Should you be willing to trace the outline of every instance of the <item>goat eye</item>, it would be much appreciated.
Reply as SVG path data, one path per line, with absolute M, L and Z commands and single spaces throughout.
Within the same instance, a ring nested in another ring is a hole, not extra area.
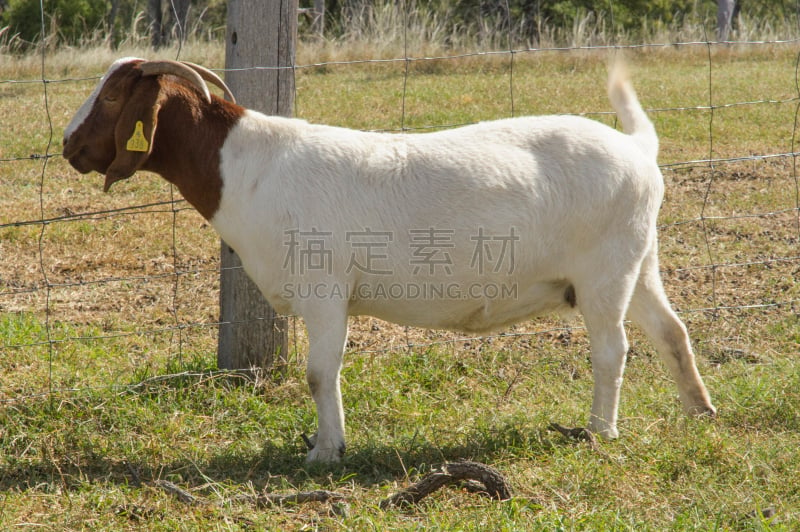
M 114 96 L 108 95 L 104 97 L 104 101 L 108 103 L 113 103 L 118 99 Z

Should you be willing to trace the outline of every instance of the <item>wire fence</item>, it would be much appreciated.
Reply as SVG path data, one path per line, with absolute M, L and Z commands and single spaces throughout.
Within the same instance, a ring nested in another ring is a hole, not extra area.
M 32 382 L 0 388 L 0 402 L 7 404 L 110 386 L 130 387 L 158 375 L 187 375 L 209 363 L 196 360 L 214 348 L 219 321 L 215 305 L 219 274 L 216 236 L 173 189 L 160 183 L 143 185 L 150 201 L 137 201 L 137 191 L 123 193 L 109 208 L 96 208 L 89 181 L 77 179 L 58 154 L 60 122 L 74 108 L 75 94 L 84 94 L 99 77 L 49 77 L 47 50 L 41 54 L 41 77 L 0 80 L 0 97 L 31 90 L 39 91 L 41 123 L 26 130 L 31 143 L 15 142 L 11 151 L 6 137 L 0 143 L 0 163 L 6 190 L 20 189 L 18 197 L 6 199 L 0 215 L 0 346 L 8 368 L 34 368 Z M 426 57 L 403 57 L 316 62 L 292 67 L 298 75 L 326 70 L 386 65 L 402 65 L 399 127 L 388 125 L 382 131 L 422 131 L 458 126 L 464 123 L 433 123 L 408 126 L 406 107 L 415 73 L 413 66 L 485 58 L 507 61 L 507 111 L 496 119 L 525 112 L 518 100 L 519 64 L 530 57 L 556 53 L 570 55 L 625 50 L 705 50 L 705 91 L 690 105 L 647 109 L 652 117 L 666 116 L 672 120 L 700 113 L 707 124 L 707 134 L 697 142 L 706 145 L 707 157 L 675 158 L 661 165 L 669 186 L 666 203 L 673 206 L 658 225 L 661 241 L 690 241 L 670 254 L 685 253 L 681 259 L 668 258 L 663 274 L 684 320 L 718 332 L 717 338 L 763 334 L 787 316 L 798 316 L 800 301 L 796 280 L 800 274 L 800 187 L 797 168 L 798 118 L 800 111 L 800 52 L 785 79 L 792 92 L 726 101 L 716 96 L 717 49 L 797 48 L 800 38 L 768 41 L 643 43 L 623 46 L 587 46 L 490 50 Z M 443 345 L 480 345 L 498 342 L 561 340 L 581 326 L 551 321 L 529 323 L 502 333 L 482 337 L 421 332 L 362 319 L 364 332 L 351 339 L 348 351 L 369 356 L 395 350 L 423 350 Z M 755 116 L 778 115 L 784 118 L 781 127 L 791 135 L 783 147 L 758 145 L 744 153 L 718 155 L 717 146 L 725 142 L 716 126 L 726 111 L 745 108 Z M 299 360 L 304 343 L 301 324 L 291 322 L 293 351 Z M 110 366 L 83 380 L 78 369 L 101 359 Z M 613 114 L 599 109 L 579 113 L 613 121 Z M 305 93 L 299 88 L 296 99 L 299 110 L 306 106 Z M 14 120 L 12 106 L 5 106 L 3 122 Z M 670 196 L 692 199 L 693 205 L 679 205 Z M 685 196 L 673 191 L 681 186 L 692 190 Z M 71 200 L 59 203 L 52 200 L 67 193 Z M 726 320 L 725 316 L 745 317 L 744 321 Z M 120 264 L 124 257 L 135 257 L 130 264 Z M 757 86 L 757 79 L 743 81 Z

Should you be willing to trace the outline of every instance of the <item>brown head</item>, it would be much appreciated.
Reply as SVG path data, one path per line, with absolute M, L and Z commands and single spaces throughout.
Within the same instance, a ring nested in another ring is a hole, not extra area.
M 126 58 L 115 61 L 100 81 L 92 94 L 81 107 L 65 130 L 63 144 L 63 155 L 73 167 L 82 173 L 96 171 L 105 174 L 104 190 L 108 190 L 113 183 L 131 176 L 144 165 L 152 153 L 159 112 L 167 95 L 162 87 L 164 75 L 170 75 L 174 79 L 191 86 L 196 93 L 198 102 L 211 102 L 211 96 L 204 80 L 209 81 L 222 88 L 229 99 L 234 100 L 230 92 L 220 78 L 208 70 L 193 64 L 170 61 L 148 61 L 132 58 Z

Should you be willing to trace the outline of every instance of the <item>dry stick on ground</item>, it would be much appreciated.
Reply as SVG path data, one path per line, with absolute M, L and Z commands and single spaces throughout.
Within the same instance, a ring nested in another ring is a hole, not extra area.
M 179 501 L 189 505 L 195 505 L 202 504 L 206 501 L 197 498 L 186 491 L 180 488 L 172 482 L 164 480 L 155 480 L 152 484 L 157 487 L 176 497 Z
M 478 492 L 499 500 L 507 500 L 511 498 L 511 491 L 508 483 L 499 471 L 489 466 L 480 463 L 462 460 L 457 462 L 443 464 L 439 470 L 430 473 L 408 488 L 386 499 L 380 503 L 380 507 L 384 509 L 394 506 L 405 506 L 419 503 L 422 499 L 445 485 L 467 481 L 477 481 L 484 485 L 484 489 L 477 489 Z M 469 491 L 476 491 L 474 483 L 470 483 L 466 486 Z
M 580 441 L 586 441 L 593 450 L 597 451 L 599 448 L 596 438 L 592 432 L 587 429 L 582 427 L 576 428 L 570 428 L 564 427 L 556 423 L 550 423 L 548 427 L 551 430 L 560 433 L 566 437 Z
M 498 470 L 484 464 L 464 460 L 443 464 L 439 469 L 428 474 L 408 488 L 380 502 L 380 508 L 385 509 L 395 506 L 409 506 L 418 503 L 425 497 L 446 485 L 462 483 L 467 490 L 474 493 L 479 493 L 498 500 L 507 500 L 511 498 L 511 492 L 508 482 Z M 235 501 L 252 503 L 260 507 L 288 504 L 300 504 L 310 502 L 340 502 L 348 499 L 345 495 L 325 490 L 316 490 L 285 495 L 267 494 L 252 496 L 241 496 L 234 498 Z M 211 504 L 194 496 L 167 480 L 156 480 L 151 484 L 174 496 L 180 501 L 188 505 Z
M 265 494 L 254 496 L 243 496 L 233 499 L 237 501 L 252 503 L 259 507 L 280 506 L 286 504 L 299 504 L 311 502 L 340 502 L 348 499 L 345 495 L 338 493 L 325 490 L 316 490 L 308 492 L 300 492 L 293 494 L 282 495 L 276 494 Z
M 346 496 L 341 494 L 325 490 L 316 490 L 308 492 L 300 492 L 286 495 L 270 494 L 265 494 L 253 496 L 244 495 L 235 497 L 234 501 L 250 503 L 260 507 L 288 504 L 299 504 L 311 502 L 327 502 L 331 501 L 335 502 L 345 500 Z M 155 480 L 152 485 L 159 488 L 176 497 L 179 501 L 189 505 L 212 504 L 202 499 L 198 498 L 177 486 L 171 482 L 164 480 Z

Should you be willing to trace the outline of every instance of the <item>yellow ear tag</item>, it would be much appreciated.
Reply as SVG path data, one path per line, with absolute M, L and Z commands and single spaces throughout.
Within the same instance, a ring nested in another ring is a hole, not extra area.
M 135 125 L 135 129 L 132 135 L 127 141 L 126 148 L 128 151 L 143 152 L 147 152 L 149 147 L 148 142 L 144 135 L 143 128 L 143 121 L 137 121 Z

